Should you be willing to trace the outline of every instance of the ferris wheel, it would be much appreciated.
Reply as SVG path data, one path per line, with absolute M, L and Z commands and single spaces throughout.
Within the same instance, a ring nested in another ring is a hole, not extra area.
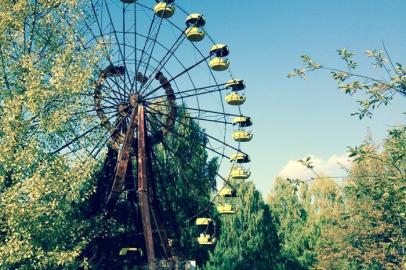
M 243 114 L 241 108 L 246 100 L 244 81 L 233 76 L 230 70 L 230 48 L 222 43 L 216 43 L 208 33 L 209 24 L 201 13 L 187 13 L 181 6 L 181 1 L 167 0 L 158 1 L 144 0 L 90 0 L 82 30 L 78 33 L 83 50 L 99 47 L 100 53 L 93 87 L 76 98 L 82 106 L 75 106 L 74 116 L 68 120 L 69 132 L 61 135 L 60 144 L 50 149 L 52 153 L 74 159 L 85 160 L 91 158 L 110 164 L 103 166 L 106 172 L 103 176 L 109 184 L 102 207 L 112 213 L 117 207 L 117 203 L 124 198 L 131 203 L 131 208 L 139 217 L 139 227 L 135 230 L 142 238 L 130 236 L 126 246 L 120 247 L 119 254 L 125 256 L 130 253 L 139 253 L 141 260 L 153 268 L 159 261 L 174 262 L 177 254 L 173 250 L 173 240 L 168 237 L 167 228 L 171 222 L 163 212 L 173 212 L 164 195 L 167 189 L 177 193 L 179 189 L 194 190 L 188 181 L 188 177 L 182 169 L 168 168 L 169 164 L 178 164 L 199 176 L 204 173 L 197 166 L 207 167 L 207 159 L 216 160 L 215 179 L 218 187 L 207 200 L 197 202 L 194 207 L 190 207 L 185 221 L 194 223 L 198 229 L 194 239 L 201 246 L 212 246 L 216 243 L 215 227 L 211 205 L 215 201 L 217 213 L 224 215 L 231 215 L 237 212 L 236 191 L 230 181 L 247 179 L 250 175 L 249 165 L 250 157 L 240 147 L 253 138 L 251 118 Z M 181 152 L 175 146 L 182 143 L 196 146 L 207 153 L 207 158 L 197 163 L 192 161 L 194 154 L 186 149 Z M 179 182 L 171 181 L 162 177 L 168 170 L 177 175 Z M 208 184 L 200 188 L 212 188 Z M 162 155 L 168 163 L 162 162 Z M 143 242 L 139 247 L 136 242 Z M 188 207 L 185 200 L 184 207 Z

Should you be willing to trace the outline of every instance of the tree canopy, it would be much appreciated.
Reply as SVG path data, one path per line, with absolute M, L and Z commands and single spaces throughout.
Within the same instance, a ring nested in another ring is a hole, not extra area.
M 259 269 L 281 269 L 279 253 L 279 242 L 275 227 L 272 220 L 272 215 L 268 205 L 265 204 L 260 193 L 255 188 L 253 182 L 233 182 L 231 182 L 235 189 L 237 194 L 236 202 L 237 208 L 236 214 L 219 216 L 220 228 L 219 238 L 214 251 L 210 253 L 210 258 L 206 265 L 206 269 L 210 270 L 215 269 Z
M 405 206 L 404 194 L 405 190 L 405 139 L 406 129 L 402 127 L 389 131 L 388 136 L 381 149 L 368 140 L 358 147 L 350 148 L 350 154 L 354 159 L 350 169 L 348 178 L 339 184 L 330 179 L 321 177 L 310 183 L 299 180 L 277 178 L 275 186 L 268 199 L 271 208 L 276 220 L 276 224 L 282 247 L 281 253 L 288 269 L 402 269 L 405 253 L 405 216 L 404 212 Z

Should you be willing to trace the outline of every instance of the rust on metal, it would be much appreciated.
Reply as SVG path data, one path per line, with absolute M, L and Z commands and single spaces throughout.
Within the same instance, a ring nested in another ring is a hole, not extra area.
M 142 222 L 145 242 L 149 266 L 150 270 L 156 269 L 155 264 L 155 253 L 152 232 L 151 220 L 149 203 L 148 196 L 148 173 L 147 169 L 148 165 L 147 148 L 147 138 L 145 118 L 145 111 L 143 105 L 139 105 L 138 108 L 138 168 L 138 196 Z
M 119 145 L 124 143 L 124 134 L 118 132 L 116 127 L 127 115 L 128 109 L 130 106 L 123 104 L 119 105 L 117 108 L 119 115 L 116 120 L 116 123 L 111 123 L 108 119 L 101 103 L 103 98 L 102 93 L 103 85 L 108 77 L 115 77 L 124 75 L 123 67 L 116 67 L 111 65 L 104 69 L 101 73 L 98 79 L 95 83 L 94 100 L 95 101 L 96 113 L 100 120 L 102 126 L 109 130 L 112 135 L 110 144 L 114 149 L 119 150 Z M 126 108 L 122 106 L 128 106 Z
M 123 189 L 125 184 L 125 178 L 130 157 L 130 151 L 132 142 L 134 135 L 134 131 L 138 124 L 138 113 L 135 108 L 132 113 L 130 118 L 130 122 L 127 130 L 124 142 L 118 156 L 115 176 L 113 182 L 112 188 L 107 200 L 106 205 L 107 210 L 114 205 Z
M 164 76 L 162 72 L 158 72 L 155 77 L 160 83 L 164 89 L 167 99 L 170 110 L 167 117 L 166 124 L 162 128 L 163 135 L 167 135 L 173 127 L 174 125 L 177 112 L 177 108 L 175 103 L 175 99 L 176 97 L 174 93 L 174 91 L 170 83 L 166 77 Z
M 156 213 L 154 207 L 153 209 L 152 207 L 151 212 L 155 225 L 157 228 L 158 235 L 160 239 L 161 245 L 162 248 L 166 258 L 170 260 L 173 260 L 173 254 L 172 249 L 170 246 L 169 241 L 166 230 L 163 225 L 158 216 Z

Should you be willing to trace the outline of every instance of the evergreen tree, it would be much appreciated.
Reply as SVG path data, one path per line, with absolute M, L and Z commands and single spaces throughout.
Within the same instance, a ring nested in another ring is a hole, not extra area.
M 238 206 L 237 213 L 233 215 L 224 215 L 220 217 L 220 234 L 214 251 L 210 253 L 210 258 L 206 265 L 206 270 L 223 269 L 234 270 L 245 269 L 255 269 L 259 270 L 272 269 L 280 269 L 279 256 L 279 243 L 273 223 L 270 209 L 264 202 L 261 195 L 255 188 L 253 182 L 246 182 L 231 182 L 236 189 L 237 193 Z
M 162 213 L 163 218 L 168 221 L 170 238 L 174 239 L 173 245 L 178 256 L 185 258 L 193 258 L 202 264 L 207 258 L 207 250 L 199 245 L 196 239 L 198 235 L 194 224 L 197 213 L 203 211 L 203 213 L 212 212 L 211 195 L 216 185 L 216 176 L 218 168 L 218 163 L 217 158 L 209 158 L 207 151 L 204 146 L 208 145 L 208 139 L 204 134 L 202 128 L 179 107 L 177 119 L 173 131 L 160 143 L 155 146 L 156 161 L 153 167 L 154 171 L 154 175 L 157 181 L 157 190 L 158 196 L 161 200 L 161 205 L 160 209 L 165 209 Z
M 324 178 L 319 178 L 309 184 L 299 180 L 277 178 L 274 189 L 269 196 L 268 201 L 271 207 L 277 229 L 281 242 L 281 252 L 283 259 L 285 269 L 312 269 L 317 263 L 318 254 L 324 252 L 319 248 L 320 234 L 328 224 L 335 222 L 343 205 L 343 201 L 340 188 L 332 180 Z
M 317 224 L 312 223 L 309 210 L 310 198 L 308 191 L 308 185 L 298 180 L 277 178 L 274 188 L 268 199 L 274 217 L 273 221 L 275 222 L 277 230 L 281 243 L 281 254 L 286 269 L 307 269 L 314 263 L 316 255 L 314 249 L 317 239 Z

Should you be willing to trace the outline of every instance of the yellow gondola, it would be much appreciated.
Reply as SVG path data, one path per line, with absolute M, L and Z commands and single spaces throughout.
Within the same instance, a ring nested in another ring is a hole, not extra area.
M 203 225 L 207 225 L 205 226 L 209 225 L 212 221 L 212 219 L 210 218 L 197 218 L 196 221 L 196 225 L 200 226 Z
M 200 235 L 197 239 L 199 244 L 202 245 L 213 245 L 215 242 L 215 238 L 211 235 L 206 232 L 212 230 L 213 230 L 213 223 L 211 218 L 207 218 L 203 217 L 205 218 L 197 218 L 195 222 L 197 226 L 201 227 L 200 228 L 205 227 L 204 231 L 201 231 Z
M 197 27 L 189 27 L 185 32 L 187 39 L 192 42 L 198 42 L 204 39 L 205 35 L 205 33 L 201 28 Z
M 154 11 L 157 16 L 161 18 L 169 18 L 174 15 L 175 9 L 175 5 L 172 3 L 175 1 L 171 0 L 173 1 L 166 0 L 168 1 L 162 1 L 157 3 L 154 8 Z
M 230 188 L 225 187 L 220 190 L 218 195 L 224 197 L 234 197 L 236 196 L 236 192 Z
M 250 174 L 251 174 L 249 170 L 247 170 L 242 167 L 238 166 L 234 166 L 231 171 L 230 176 L 234 179 L 241 179 L 243 180 L 249 178 Z
M 209 63 L 209 67 L 210 66 L 212 70 L 217 71 L 224 71 L 228 69 L 230 65 L 230 63 L 228 59 L 219 57 L 214 57 L 216 58 L 211 59 Z
M 202 233 L 197 239 L 199 244 L 202 245 L 214 245 L 216 240 L 216 239 L 209 234 L 206 234 Z
M 141 256 L 143 256 L 143 250 L 138 248 L 130 247 L 126 248 L 121 248 L 121 249 L 119 253 L 120 256 L 126 256 L 128 252 L 132 252 L 137 253 Z
M 225 101 L 230 105 L 242 105 L 246 101 L 246 97 L 242 95 L 240 95 L 236 92 L 235 93 L 234 91 L 225 96 Z
M 250 132 L 243 130 L 237 130 L 233 132 L 233 139 L 237 142 L 248 142 L 252 140 L 253 136 L 254 135 Z
M 232 214 L 236 213 L 237 209 L 235 206 L 228 202 L 227 201 L 235 197 L 236 197 L 236 191 L 230 188 L 224 187 L 224 188 L 220 190 L 219 194 L 218 194 L 221 201 L 221 197 L 223 197 L 223 201 L 218 203 L 217 210 L 220 214 Z
M 216 44 L 211 48 L 210 53 L 211 55 L 216 56 L 210 60 L 209 65 L 213 71 L 223 71 L 228 69 L 230 65 L 229 59 L 225 58 L 225 57 L 229 55 L 229 50 L 227 45 L 221 44 Z
M 194 13 L 192 14 L 190 14 L 186 19 L 186 24 L 187 26 L 202 27 L 204 26 L 206 22 L 204 16 L 202 14 Z
M 217 207 L 217 211 L 221 214 L 235 214 L 236 212 L 236 208 L 232 206 L 232 205 L 228 203 L 223 203 L 225 204 L 219 204 Z
M 232 89 L 232 91 L 240 91 L 245 89 L 246 87 L 244 81 L 239 79 L 232 79 L 227 82 L 225 86 L 226 89 Z
M 250 117 L 240 116 L 239 117 L 235 117 L 232 122 L 234 126 L 235 125 L 238 125 L 240 127 L 248 127 L 253 125 L 252 121 Z
M 198 42 L 204 39 L 205 35 L 205 33 L 202 28 L 205 24 L 206 23 L 205 19 L 202 14 L 194 13 L 189 15 L 186 19 L 186 24 L 188 27 L 185 32 L 187 39 L 193 42 Z
M 247 154 L 240 152 L 234 154 L 230 157 L 230 161 L 234 161 L 238 163 L 249 163 L 251 161 L 249 156 Z

